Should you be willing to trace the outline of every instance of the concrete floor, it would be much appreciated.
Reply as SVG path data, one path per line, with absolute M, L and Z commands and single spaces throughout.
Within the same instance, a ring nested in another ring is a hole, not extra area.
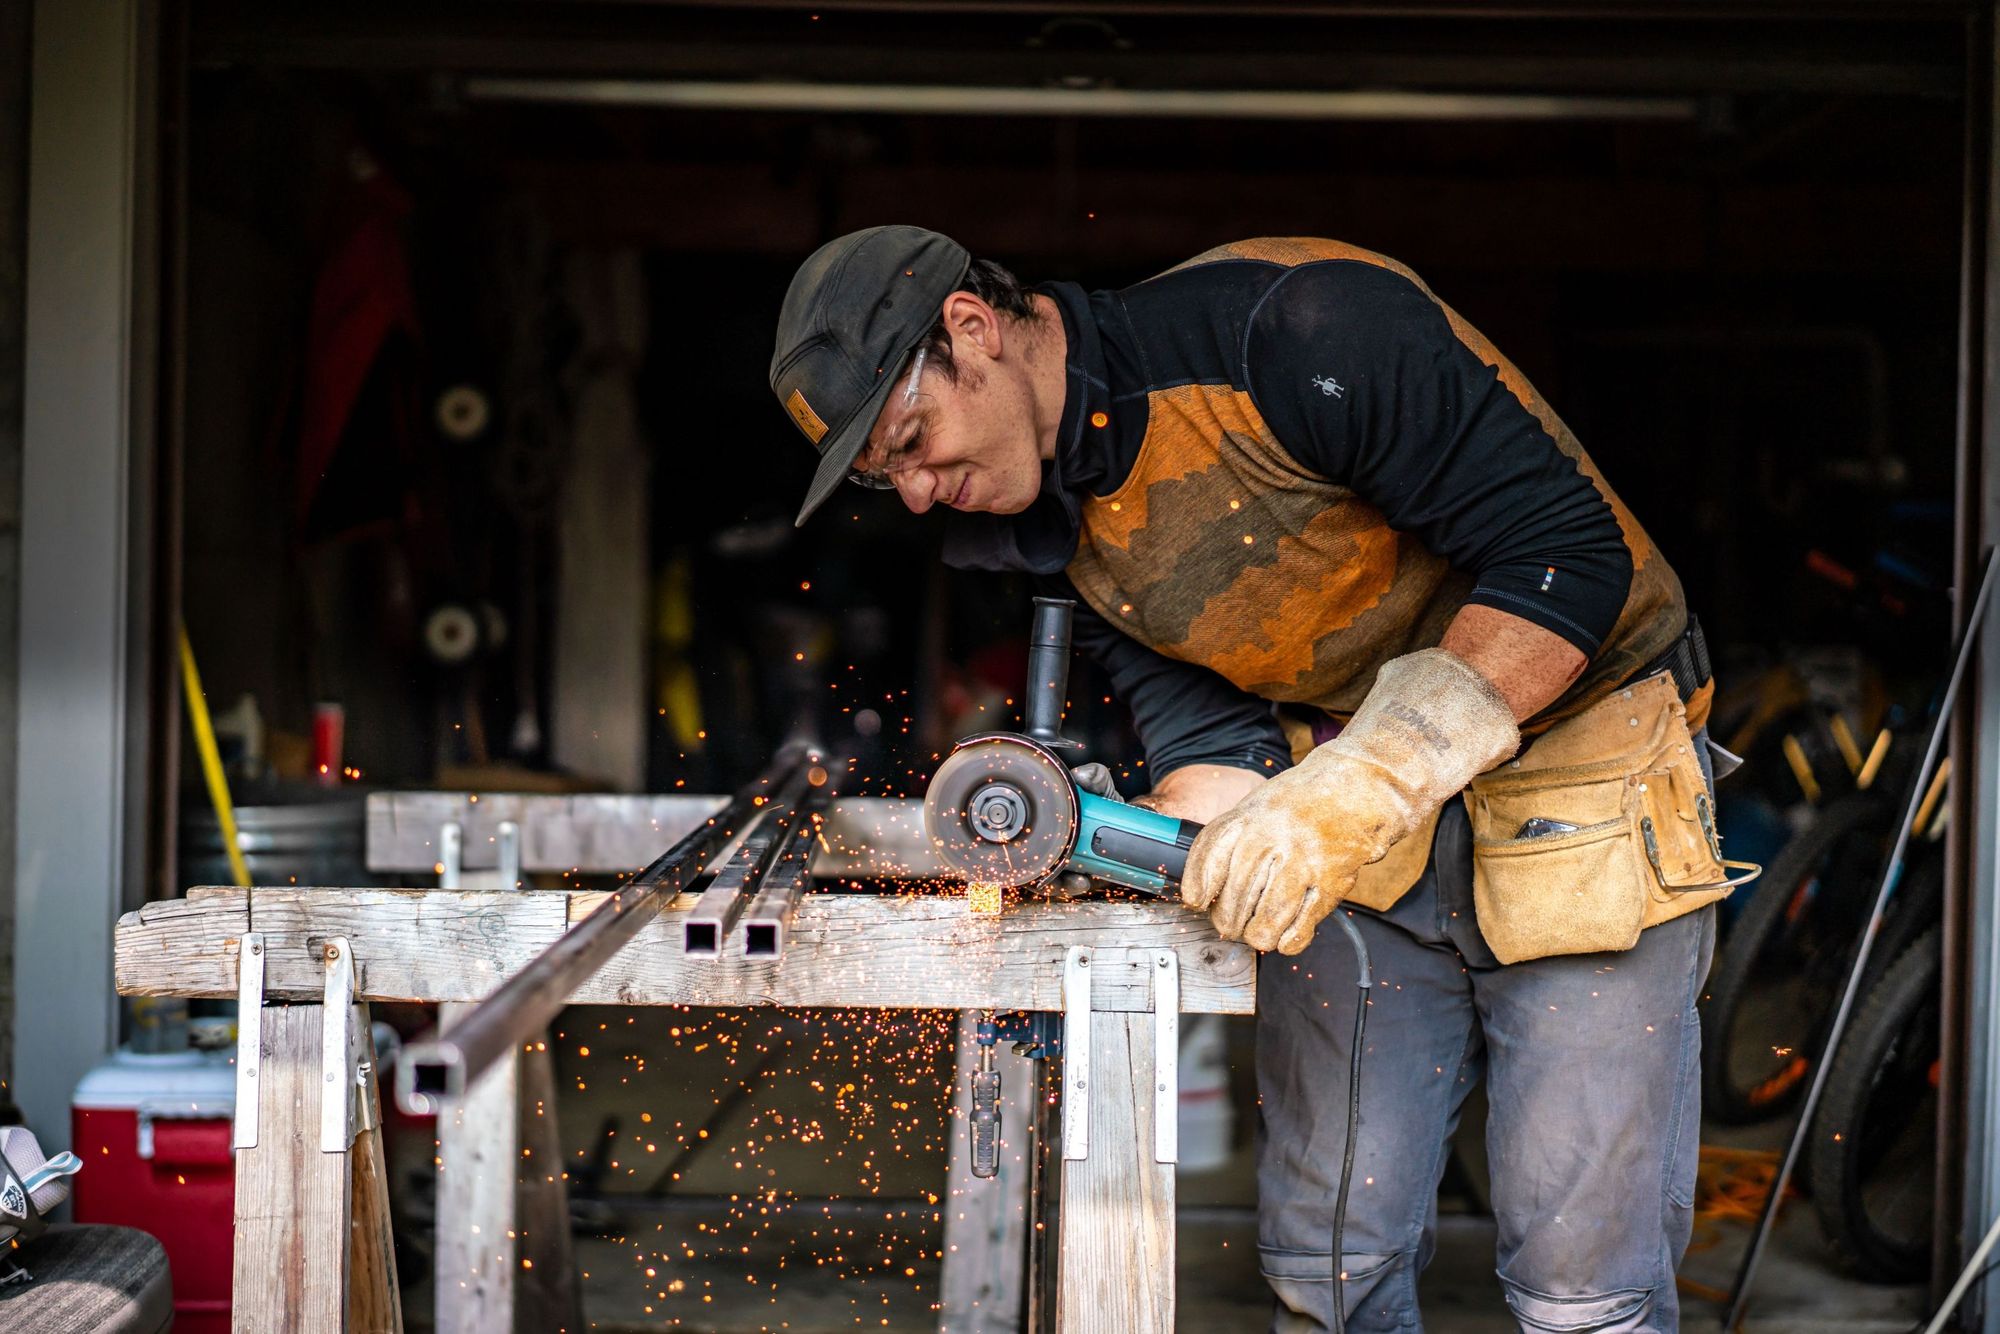
M 802 1334 L 867 1329 L 916 1332 L 935 1329 L 945 1150 L 943 1112 L 951 1063 L 949 1018 L 918 1013 L 828 1012 L 816 1013 L 577 1009 L 566 1015 L 560 1046 L 566 1152 L 573 1172 L 597 1167 L 596 1195 L 606 1203 L 601 1234 L 577 1238 L 588 1319 L 597 1330 L 793 1331 Z M 1256 1331 L 1266 1324 L 1270 1298 L 1258 1274 L 1248 1130 L 1239 1120 L 1235 1157 L 1220 1171 L 1182 1174 L 1178 1275 L 1180 1328 L 1191 1331 Z M 1791 1207 L 1769 1252 L 1746 1327 L 1750 1334 L 1906 1330 L 1923 1315 L 1920 1290 L 1863 1285 L 1835 1269 L 1803 1204 Z M 1422 1286 L 1426 1326 L 1433 1331 L 1513 1331 L 1492 1270 L 1492 1222 L 1477 1213 L 1475 1180 L 1441 1221 L 1437 1253 Z M 1720 1308 L 1697 1294 L 1728 1287 L 1748 1234 L 1743 1223 L 1702 1224 L 1682 1272 L 1685 1327 L 1719 1326 Z M 1232 1029 L 1232 1068 L 1245 1107 L 1248 1025 Z M 427 1316 L 428 1296 L 411 1291 L 412 1316 Z
M 786 1331 L 798 1334 L 877 1329 L 914 1333 L 936 1329 L 937 1229 L 924 1215 L 833 1220 L 779 1216 L 763 1227 L 736 1234 L 720 1226 L 712 1244 L 688 1243 L 700 1260 L 675 1247 L 703 1224 L 684 1212 L 634 1226 L 617 1236 L 578 1239 L 588 1318 L 595 1330 Z M 1803 1209 L 1790 1211 L 1773 1240 L 1743 1329 L 1749 1334 L 1887 1334 L 1908 1330 L 1925 1316 L 1921 1289 L 1860 1285 L 1830 1268 L 1812 1220 Z M 1254 1221 L 1225 1210 L 1197 1208 L 1184 1212 L 1179 1229 L 1179 1328 L 1189 1331 L 1250 1331 L 1264 1328 L 1271 1300 L 1257 1270 Z M 1440 1220 L 1437 1253 L 1423 1280 L 1421 1301 L 1427 1329 L 1451 1334 L 1513 1334 L 1517 1327 L 1508 1315 L 1492 1268 L 1493 1224 L 1485 1217 L 1449 1214 Z M 1746 1230 L 1731 1226 L 1711 1248 L 1692 1253 L 1683 1268 L 1683 1324 L 1688 1329 L 1719 1328 L 1722 1307 L 1699 1295 L 1700 1287 L 1727 1289 L 1740 1257 Z

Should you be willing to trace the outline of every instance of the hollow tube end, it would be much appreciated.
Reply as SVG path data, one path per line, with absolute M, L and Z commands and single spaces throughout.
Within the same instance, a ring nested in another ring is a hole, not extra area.
M 416 1042 L 404 1050 L 395 1066 L 397 1102 L 407 1114 L 432 1115 L 439 1113 L 445 1104 L 462 1098 L 465 1091 L 465 1068 L 462 1051 L 450 1041 Z

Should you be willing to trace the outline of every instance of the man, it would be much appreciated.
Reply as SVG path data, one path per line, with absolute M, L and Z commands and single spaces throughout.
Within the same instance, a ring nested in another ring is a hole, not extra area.
M 1345 901 L 1374 958 L 1358 1145 L 1340 1257 L 1348 1330 L 1416 1328 L 1416 1276 L 1429 1256 L 1447 1141 L 1472 1083 L 1486 1078 L 1499 1274 L 1515 1318 L 1532 1330 L 1673 1330 L 1678 1321 L 1673 1274 L 1688 1239 L 1698 1133 L 1696 990 L 1709 964 L 1717 883 L 1681 874 L 1657 843 L 1711 825 L 1703 772 L 1686 768 L 1705 751 L 1706 664 L 1675 576 L 1554 413 L 1484 339 L 1393 260 L 1326 240 L 1264 239 L 1223 247 L 1121 292 L 1052 283 L 1030 289 L 935 232 L 888 226 L 841 237 L 807 259 L 786 295 L 770 377 L 775 394 L 822 456 L 800 523 L 845 480 L 897 493 L 910 510 L 954 509 L 945 557 L 963 567 L 1032 571 L 1081 601 L 1076 632 L 1133 712 L 1153 783 L 1147 804 L 1208 825 L 1191 850 L 1182 896 L 1226 936 L 1271 951 L 1259 970 L 1260 1253 L 1279 1331 L 1332 1327 L 1334 1203 L 1344 1144 L 1356 960 L 1339 932 L 1315 929 Z M 1473 786 L 1482 866 L 1476 892 L 1464 789 Z

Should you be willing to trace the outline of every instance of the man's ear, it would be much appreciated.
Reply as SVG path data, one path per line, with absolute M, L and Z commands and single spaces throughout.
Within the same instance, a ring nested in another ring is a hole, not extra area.
M 975 349 L 991 360 L 996 360 L 1001 356 L 1003 339 L 1002 324 L 997 314 L 989 304 L 972 292 L 961 290 L 946 296 L 941 308 L 941 317 L 953 340 L 955 357 L 970 349 Z

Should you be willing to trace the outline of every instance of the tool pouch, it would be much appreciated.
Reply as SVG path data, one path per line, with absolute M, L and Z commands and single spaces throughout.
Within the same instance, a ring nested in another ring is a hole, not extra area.
M 1721 858 L 1712 802 L 1673 680 L 1664 673 L 1621 689 L 1540 736 L 1521 756 L 1475 779 L 1464 794 L 1473 836 L 1475 905 L 1482 934 L 1499 962 L 1510 963 L 1554 955 L 1630 949 L 1645 929 L 1717 901 L 1761 869 Z M 1522 838 L 1515 835 L 1535 818 L 1579 826 L 1572 832 Z

